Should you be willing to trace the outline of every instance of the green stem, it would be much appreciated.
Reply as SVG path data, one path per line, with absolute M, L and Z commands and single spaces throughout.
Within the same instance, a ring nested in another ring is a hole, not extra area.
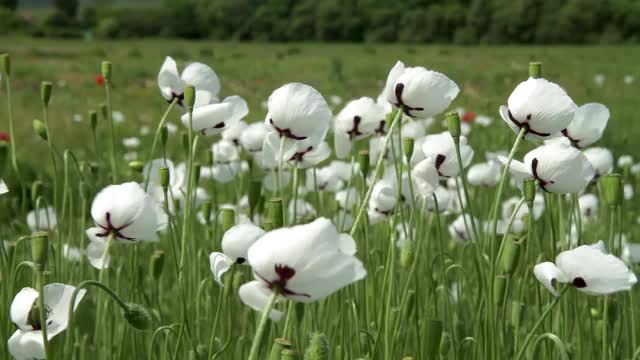
M 262 313 L 252 344 L 248 360 L 254 360 L 258 359 L 260 344 L 265 331 L 268 319 L 272 309 L 280 293 L 279 289 L 274 288 Z
M 455 147 L 457 160 L 459 165 L 460 177 L 462 181 L 464 196 L 465 194 L 466 206 L 467 210 L 470 216 L 470 220 L 472 224 L 472 227 L 474 235 L 474 238 L 477 242 L 479 239 L 478 232 L 473 210 L 472 203 L 469 196 L 466 175 L 464 169 L 464 165 L 462 161 L 460 147 L 460 143 L 459 138 L 454 138 Z M 463 217 L 465 207 L 461 202 L 461 207 L 463 211 Z M 457 184 L 457 178 L 456 181 Z
M 116 157 L 115 153 L 116 145 L 114 124 L 112 115 L 111 96 L 111 92 L 110 90 L 111 86 L 110 81 L 106 80 L 104 84 L 105 84 L 105 91 L 107 111 L 107 119 L 109 124 L 110 130 L 111 139 L 110 148 L 110 160 L 112 176 L 112 182 L 117 183 L 118 175 L 117 177 L 117 172 Z
M 171 111 L 179 99 L 176 96 L 172 101 L 168 107 L 160 120 L 156 129 L 149 154 L 147 158 L 147 162 L 152 161 L 155 153 L 155 150 L 157 146 L 157 142 L 161 132 L 162 128 L 166 122 L 168 115 Z M 149 166 L 145 175 L 145 192 L 148 188 L 150 176 L 151 166 Z M 173 176 L 173 174 L 170 175 Z
M 44 269 L 40 266 L 36 264 L 36 284 L 37 290 L 39 295 L 37 300 L 38 302 L 39 317 L 42 324 L 41 328 L 43 343 L 45 354 L 45 359 L 52 359 L 50 345 L 48 339 L 47 319 L 45 310 L 44 293 Z
M 16 154 L 16 138 L 14 132 L 14 125 L 12 113 L 11 98 L 11 93 L 10 78 L 9 74 L 5 74 L 5 85 L 7 101 L 7 110 L 9 122 L 10 147 L 11 149 L 11 160 L 13 169 L 16 174 L 16 176 L 21 188 L 21 201 L 22 213 L 25 213 L 27 208 L 27 191 L 26 184 L 22 180 L 18 165 Z

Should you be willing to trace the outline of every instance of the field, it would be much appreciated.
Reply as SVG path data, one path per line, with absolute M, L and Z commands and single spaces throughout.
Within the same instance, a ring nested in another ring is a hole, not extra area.
M 637 63 L 640 46 L 460 47 L 443 45 L 305 44 L 260 44 L 170 40 L 92 41 L 34 39 L 10 37 L 0 39 L 0 52 L 12 55 L 11 98 L 15 149 L 22 176 L 17 177 L 7 155 L 2 176 L 11 191 L 0 197 L 0 239 L 5 242 L 0 273 L 0 358 L 10 358 L 6 341 L 16 330 L 8 311 L 19 288 L 57 282 L 76 286 L 84 280 L 100 280 L 126 301 L 145 306 L 138 320 L 120 316 L 120 306 L 95 285 L 90 285 L 74 316 L 71 344 L 66 330 L 48 343 L 50 359 L 247 359 L 252 348 L 265 359 L 329 359 L 525 359 L 640 359 L 640 342 L 637 289 L 595 297 L 580 292 L 578 278 L 569 279 L 557 298 L 533 277 L 533 265 L 554 259 L 559 252 L 604 239 L 611 254 L 621 256 L 625 242 L 639 241 L 638 175 L 631 174 L 629 165 L 612 168 L 636 194 L 608 207 L 610 178 L 604 175 L 584 189 L 598 197 L 594 215 L 577 206 L 579 197 L 542 192 L 544 214 L 538 219 L 521 218 L 523 229 L 501 237 L 491 233 L 492 208 L 499 186 L 469 186 L 468 204 L 439 214 L 405 198 L 401 188 L 388 217 L 375 225 L 365 221 L 351 231 L 368 276 L 315 303 L 288 301 L 275 305 L 286 313 L 282 321 L 264 323 L 260 313 L 241 303 L 237 288 L 253 279 L 250 267 L 236 265 L 223 277 L 226 287 L 219 287 L 210 270 L 209 253 L 221 250 L 222 235 L 235 220 L 197 222 L 202 203 L 211 204 L 211 212 L 217 214 L 222 204 L 236 204 L 250 191 L 252 182 L 271 173 L 255 168 L 224 184 L 205 178 L 198 183 L 209 194 L 206 201 L 189 196 L 169 212 L 169 230 L 161 233 L 159 242 L 142 242 L 132 246 L 106 245 L 112 259 L 110 268 L 96 271 L 81 252 L 76 262 L 60 255 L 64 244 L 84 250 L 88 243 L 84 231 L 92 225 L 90 206 L 96 194 L 109 183 L 144 182 L 142 174 L 127 165 L 132 160 L 148 161 L 155 130 L 168 105 L 158 89 L 157 75 L 166 56 L 174 57 L 180 70 L 194 60 L 213 67 L 223 85 L 219 96 L 241 95 L 250 106 L 245 122 L 263 122 L 268 111 L 263 104 L 274 90 L 289 82 L 301 82 L 315 87 L 327 100 L 338 95 L 343 103 L 331 105 L 335 116 L 349 100 L 363 96 L 378 97 L 396 60 L 442 72 L 458 84 L 461 92 L 449 107 L 488 116 L 494 121 L 486 127 L 471 121 L 468 142 L 475 151 L 474 164 L 485 162 L 485 153 L 510 150 L 516 137 L 497 113 L 518 83 L 527 79 L 530 61 L 541 61 L 543 77 L 562 86 L 578 105 L 595 102 L 608 106 L 611 115 L 604 136 L 593 146 L 610 148 L 615 159 L 628 154 L 639 160 L 640 127 L 635 126 L 640 80 Z M 165 156 L 175 162 L 210 164 L 209 149 L 221 136 L 198 137 L 198 150 L 192 154 L 187 150 L 192 142 L 176 108 L 166 118 L 178 131 L 169 133 L 166 146 L 157 146 L 153 159 Z M 344 223 L 333 193 L 312 188 L 299 195 L 316 209 L 298 221 L 285 214 L 285 225 L 307 222 L 321 216 Z M 287 215 L 289 201 L 298 198 L 297 190 L 283 184 L 278 195 L 263 189 L 256 225 L 278 227 L 272 198 L 283 198 Z M 31 259 L 30 237 L 14 242 L 36 230 L 49 230 L 48 275 L 20 263 Z M 98 81 L 103 60 L 112 62 L 111 109 L 124 119 L 115 123 L 113 134 L 108 120 L 100 114 L 106 87 Z M 56 209 L 58 226 L 30 228 L 25 221 L 28 209 L 47 203 Z M 43 119 L 41 81 L 52 82 L 52 95 L 47 111 L 50 145 L 33 131 L 33 119 Z M 471 208 L 478 219 L 480 235 L 476 241 L 464 240 L 474 236 L 467 222 L 457 234 L 450 225 Z M 4 78 L 0 87 L 0 132 L 9 132 L 9 113 Z M 282 336 L 292 341 L 294 353 L 276 356 L 272 341 Z M 370 187 L 358 173 L 345 182 L 355 187 L 362 200 Z M 428 134 L 447 131 L 444 111 L 436 116 Z M 513 158 L 519 160 L 538 144 L 523 141 Z M 165 253 L 163 271 L 154 274 L 155 250 Z M 500 200 L 522 196 L 517 188 L 506 184 Z M 140 145 L 132 150 L 123 145 L 122 138 L 140 137 Z M 449 183 L 455 197 L 465 198 L 463 183 Z M 595 260 L 589 274 L 595 278 L 608 270 Z M 94 136 L 87 112 L 98 111 L 98 125 Z M 388 159 L 402 177 L 408 167 Z M 352 206 L 353 217 L 368 204 L 361 201 Z M 251 346 L 261 328 L 265 331 L 262 340 Z M 238 205 L 236 219 L 249 214 Z M 633 258 L 628 265 L 637 273 L 638 265 Z M 306 172 L 300 186 L 311 182 Z M 115 149 L 111 153 L 110 142 L 115 133 Z M 53 156 L 58 166 L 55 173 L 50 162 Z M 508 220 L 511 214 L 503 212 L 499 219 Z M 150 134 L 141 135 L 142 127 L 150 128 Z M 195 191 L 189 180 L 184 190 Z M 109 162 L 113 154 L 117 173 Z M 366 139 L 356 149 L 368 147 Z M 331 132 L 326 140 L 333 145 Z

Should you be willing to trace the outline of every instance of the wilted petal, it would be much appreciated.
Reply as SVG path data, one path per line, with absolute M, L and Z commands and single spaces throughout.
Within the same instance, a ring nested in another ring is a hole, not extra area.
M 222 275 L 228 271 L 234 263 L 234 261 L 226 255 L 222 253 L 218 252 L 214 252 L 209 255 L 210 264 L 210 268 L 214 276 L 215 280 L 220 286 L 224 287 L 224 283 L 222 281 Z
M 272 294 L 271 290 L 258 281 L 252 281 L 242 285 L 239 289 L 239 295 L 242 302 L 256 311 L 263 312 Z M 270 319 L 274 321 L 278 321 L 282 318 L 283 312 L 273 309 L 269 315 Z
M 568 282 L 565 276 L 562 272 L 554 263 L 550 262 L 544 262 L 534 266 L 534 274 L 537 280 L 543 284 L 548 290 L 556 296 L 560 296 L 558 292 L 553 285 L 553 281 L 556 280 L 560 282 Z

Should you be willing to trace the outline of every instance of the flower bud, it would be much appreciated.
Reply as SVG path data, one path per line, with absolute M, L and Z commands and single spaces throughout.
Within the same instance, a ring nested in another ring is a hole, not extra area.
M 268 360 L 280 360 L 281 356 L 282 350 L 286 349 L 290 349 L 292 346 L 292 342 L 284 338 L 276 338 L 273 345 L 272 346 Z
M 506 290 L 507 276 L 503 275 L 499 275 L 495 277 L 493 292 L 494 290 L 494 303 L 497 305 L 502 305 L 504 300 L 505 292 Z
M 359 152 L 359 158 L 358 158 L 360 170 L 362 172 L 364 179 L 368 176 L 370 168 L 370 155 L 368 150 L 363 150 Z
M 524 303 L 514 301 L 511 303 L 510 316 L 510 321 L 512 326 L 515 327 L 519 326 L 523 318 L 524 311 L 523 311 L 525 306 Z
M 385 125 L 387 128 L 387 130 L 391 126 L 393 121 L 397 115 L 398 112 L 402 110 L 395 108 L 393 110 L 386 115 L 385 121 Z
M 532 207 L 535 199 L 536 191 L 536 181 L 533 179 L 526 179 L 523 183 L 523 196 L 525 199 L 525 201 L 529 207 Z
M 427 319 L 427 328 L 425 336 L 426 336 L 426 352 L 425 354 L 427 359 L 439 359 L 439 349 L 442 337 L 443 327 L 443 322 L 440 320 L 435 320 Z
M 193 172 L 194 184 L 198 184 L 200 179 L 201 171 L 201 164 L 199 163 L 194 163 L 193 166 Z
M 454 141 L 459 139 L 461 134 L 461 130 L 460 119 L 459 115 L 456 111 L 452 111 L 447 113 L 446 116 L 448 128 L 449 131 L 454 140 Z
M 165 190 L 167 189 L 170 183 L 170 172 L 168 168 L 166 167 L 163 167 L 159 168 L 158 173 L 159 180 L 161 187 Z
M 11 74 L 11 66 L 10 55 L 7 53 L 2 53 L 4 54 L 0 54 L 0 69 L 5 76 L 9 77 Z
M 225 232 L 235 225 L 235 212 L 233 209 L 227 208 L 222 208 L 221 211 L 222 227 L 222 231 Z
M 131 170 L 138 173 L 141 173 L 144 167 L 144 163 L 141 161 L 130 161 L 128 165 Z
M 261 199 L 262 183 L 260 180 L 253 180 L 249 183 L 248 200 L 251 213 L 253 213 L 257 207 Z
M 529 65 L 529 77 L 534 79 L 541 78 L 542 76 L 542 63 L 540 62 L 531 62 Z
M 623 193 L 622 177 L 618 174 L 610 174 L 602 177 L 602 182 L 604 190 L 605 198 L 606 202 L 609 207 L 616 207 L 620 205 L 622 201 Z
M 101 72 L 103 77 L 105 81 L 105 83 L 107 83 L 111 82 L 112 76 L 112 63 L 109 61 L 103 61 L 101 65 Z
M 290 349 L 283 349 L 281 352 L 281 360 L 294 360 L 299 359 L 298 353 L 294 350 Z
M 163 148 L 166 148 L 168 137 L 168 127 L 165 125 L 163 125 L 160 130 L 160 138 Z
M 92 109 L 89 113 L 90 124 L 93 131 L 95 131 L 97 127 L 97 120 L 98 120 L 97 116 L 97 112 L 93 110 Z
M 106 104 L 104 103 L 103 102 L 100 106 L 100 110 L 103 117 L 103 119 L 107 120 L 108 118 L 108 108 Z
M 52 83 L 48 81 L 43 81 L 41 84 L 41 99 L 45 107 L 48 107 L 50 100 L 52 92 Z
M 205 202 L 201 204 L 201 208 L 200 210 L 207 225 L 210 225 L 211 221 L 212 202 Z
M 46 125 L 40 120 L 37 119 L 33 120 L 33 128 L 35 133 L 42 139 L 46 141 L 48 140 L 48 135 Z
M 274 229 L 272 221 L 269 219 L 264 219 L 262 223 L 262 228 L 267 232 L 268 232 Z
M 410 241 L 405 241 L 401 250 L 400 257 L 400 261 L 401 267 L 406 268 L 410 267 L 412 263 L 414 258 L 413 253 L 413 247 Z
M 309 345 L 306 351 L 304 356 L 304 360 L 328 360 L 330 357 L 330 350 L 328 340 L 325 334 L 317 332 L 311 336 Z
M 150 328 L 152 324 L 152 317 L 149 311 L 143 306 L 139 304 L 131 303 L 126 304 L 126 308 L 123 312 L 123 316 L 127 321 L 130 325 L 137 329 L 142 330 Z
M 40 269 L 44 269 L 46 265 L 48 256 L 48 234 L 45 232 L 36 232 L 31 235 L 31 242 L 32 260 L 35 265 Z
M 8 158 L 9 150 L 9 146 L 6 144 L 8 143 L 0 142 L 0 177 L 2 174 L 2 170 L 5 169 L 5 164 Z
M 181 141 L 185 154 L 189 154 L 190 149 L 189 144 L 189 139 L 188 132 L 184 131 L 183 131 L 181 135 Z
M 162 273 L 165 261 L 166 256 L 164 251 L 160 250 L 155 250 L 151 256 L 149 265 L 150 269 L 149 270 L 152 275 L 153 279 L 157 281 L 160 277 Z
M 512 274 L 517 267 L 520 254 L 521 246 L 522 242 L 518 241 L 515 241 L 509 237 L 504 240 L 505 242 L 501 260 L 502 266 L 502 271 L 506 274 Z
M 184 100 L 185 106 L 189 109 L 193 109 L 193 108 L 195 101 L 195 95 L 196 97 L 195 91 L 195 87 L 192 85 L 187 85 L 184 90 Z
M 269 200 L 268 206 L 269 216 L 271 220 L 273 229 L 281 228 L 284 224 L 283 217 L 283 200 L 280 198 L 276 198 Z
M 414 149 L 414 144 L 415 140 L 411 137 L 407 137 L 403 139 L 403 146 L 402 150 L 406 160 L 409 162 L 412 156 Z

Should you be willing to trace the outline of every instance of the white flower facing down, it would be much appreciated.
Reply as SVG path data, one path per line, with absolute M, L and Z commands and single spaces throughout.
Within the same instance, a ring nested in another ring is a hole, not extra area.
M 314 175 L 314 169 L 309 169 L 306 171 L 305 184 L 306 189 L 310 191 L 315 191 L 316 187 L 320 191 L 335 192 L 341 189 L 344 185 L 344 181 L 337 175 L 335 167 L 330 165 L 315 170 L 315 178 Z
M 30 211 L 27 215 L 26 221 L 29 228 L 32 232 L 41 231 L 49 231 L 55 229 L 57 226 L 57 219 L 55 211 L 52 207 L 47 207 L 36 210 Z
M 200 106 L 195 108 L 192 113 L 192 130 L 198 132 L 204 136 L 217 134 L 231 128 L 249 113 L 248 105 L 244 99 L 239 96 L 230 96 L 225 98 L 222 102 Z M 181 121 L 185 127 L 189 127 L 189 113 L 181 115 Z
M 226 141 L 230 141 L 232 143 L 236 146 L 241 146 L 240 139 L 243 132 L 247 129 L 249 125 L 244 121 L 240 120 L 231 125 L 226 127 L 226 128 L 222 133 L 222 139 Z
M 604 105 L 597 103 L 589 103 L 583 105 L 576 109 L 573 119 L 567 128 L 561 131 L 562 135 L 569 139 L 573 145 L 579 148 L 584 148 L 594 143 L 600 139 L 607 125 L 610 115 L 609 109 Z
M 587 221 L 592 220 L 596 220 L 598 216 L 599 202 L 597 197 L 593 194 L 583 194 L 578 199 L 578 203 L 581 215 L 583 219 Z
M 36 301 L 40 294 L 33 288 L 23 288 L 15 297 L 11 305 L 10 312 L 11 320 L 18 328 L 8 340 L 8 350 L 16 360 L 45 359 L 45 355 L 42 331 L 42 327 L 46 326 L 48 341 L 65 330 L 68 324 L 68 313 L 72 295 L 76 287 L 58 283 L 51 283 L 43 287 L 46 322 L 42 323 L 37 316 L 30 316 L 31 312 L 35 310 Z M 87 291 L 83 289 L 79 291 L 76 297 L 73 309 L 75 310 Z
M 263 123 L 251 123 L 247 127 L 240 136 L 240 143 L 245 150 L 246 151 L 252 154 L 255 154 L 261 152 L 263 147 L 263 142 L 269 131 L 269 128 Z
M 234 179 L 242 170 L 242 164 L 240 160 L 240 154 L 238 148 L 231 141 L 223 140 L 213 143 L 211 149 L 213 160 L 213 165 L 210 167 L 201 168 L 201 178 L 206 179 L 212 178 L 219 183 L 227 183 Z
M 140 146 L 141 142 L 139 138 L 135 137 L 127 137 L 122 139 L 122 142 L 125 147 L 133 149 L 133 148 L 137 148 Z
M 288 83 L 277 89 L 270 96 L 268 102 L 268 113 L 265 119 L 265 123 L 270 131 L 265 140 L 278 145 L 278 156 L 288 159 L 297 152 L 307 150 L 309 146 L 315 147 L 323 140 L 327 133 L 332 115 L 331 111 L 325 100 L 319 92 L 311 86 L 300 83 Z M 279 154 L 279 146 L 282 139 L 285 140 L 283 153 Z
M 240 299 L 247 305 L 262 312 L 273 290 L 278 290 L 281 297 L 301 302 L 308 303 L 320 300 L 348 285 L 364 278 L 367 274 L 361 261 L 355 257 L 356 245 L 352 237 L 346 234 L 339 234 L 335 226 L 327 218 L 319 218 L 309 224 L 273 230 L 264 235 L 249 248 L 248 259 L 256 280 L 242 285 L 239 290 Z M 280 320 L 282 313 L 273 309 L 269 315 L 274 320 Z
M 3 179 L 0 178 L 0 195 L 4 194 L 9 192 L 9 190 L 6 184 Z
M 442 132 L 442 133 L 431 135 L 427 135 L 422 142 L 422 151 L 427 159 L 430 157 L 434 159 L 434 165 L 439 176 L 444 177 L 456 177 L 460 172 L 453 138 L 449 132 Z M 471 162 L 474 155 L 474 151 L 467 143 L 467 138 L 461 135 L 460 140 L 460 150 L 463 167 L 467 167 Z
M 614 159 L 612 154 L 610 150 L 606 148 L 597 147 L 587 149 L 583 152 L 595 171 L 595 177 L 597 178 L 611 173 L 614 167 Z
M 591 295 L 605 295 L 617 292 L 630 290 L 637 281 L 635 274 L 631 271 L 623 261 L 615 256 L 605 252 L 604 243 L 601 241 L 592 245 L 583 245 L 561 253 L 557 255 L 555 263 L 545 262 L 538 264 L 533 269 L 535 277 L 551 292 L 555 295 L 560 295 L 553 285 L 554 281 L 571 284 L 584 293 Z
M 224 233 L 221 244 L 222 252 L 212 252 L 209 257 L 210 261 L 210 267 L 216 281 L 223 287 L 222 275 L 228 271 L 233 264 L 244 264 L 248 257 L 248 250 L 259 238 L 265 234 L 265 231 L 252 223 L 242 223 L 232 227 Z
M 406 67 L 402 62 L 398 61 L 390 71 L 387 79 L 383 94 L 387 101 L 404 112 L 407 116 L 420 118 L 424 118 L 438 114 L 445 110 L 457 96 L 459 92 L 459 86 L 444 74 L 421 67 Z
M 109 185 L 99 192 L 94 199 L 91 208 L 91 214 L 96 226 L 85 231 L 90 241 L 87 247 L 87 255 L 92 265 L 97 268 L 108 267 L 109 256 L 104 256 L 106 249 L 108 235 L 113 235 L 114 240 L 121 240 L 127 243 L 145 240 L 150 241 L 159 241 L 157 232 L 165 228 L 168 220 L 166 215 L 159 206 L 143 189 L 138 183 L 130 182 L 117 185 Z
M 551 143 L 539 147 L 526 154 L 524 158 L 524 163 L 514 160 L 511 164 L 510 169 L 515 176 L 520 179 L 529 177 L 533 177 L 544 191 L 555 193 L 573 193 L 582 191 L 593 178 L 595 174 L 594 170 L 589 161 L 582 152 L 572 147 L 556 143 Z
M 470 184 L 474 186 L 478 186 L 493 187 L 497 185 L 500 179 L 502 167 L 500 163 L 496 161 L 487 161 L 489 162 L 480 163 L 472 165 L 468 170 L 467 174 L 467 178 Z
M 384 108 L 378 104 L 370 97 L 364 97 L 351 101 L 336 115 L 334 123 L 335 149 L 338 158 L 345 158 L 351 152 L 353 141 L 364 138 L 375 133 L 380 129 L 384 130 L 386 116 Z
M 220 90 L 220 81 L 216 73 L 208 66 L 204 64 L 196 62 L 190 64 L 183 70 L 182 75 L 178 73 L 177 65 L 173 58 L 167 56 L 158 74 L 157 82 L 163 97 L 169 102 L 176 100 L 179 106 L 184 107 L 184 90 L 187 84 L 195 87 L 196 93 L 196 106 L 204 105 L 217 100 L 217 96 Z
M 544 139 L 556 134 L 568 127 L 574 116 L 577 106 L 560 86 L 545 79 L 539 79 L 530 78 L 520 83 L 513 91 L 509 97 L 507 106 L 501 106 L 499 110 L 501 117 L 514 132 L 519 133 L 521 128 L 528 127 L 525 137 L 529 139 Z

